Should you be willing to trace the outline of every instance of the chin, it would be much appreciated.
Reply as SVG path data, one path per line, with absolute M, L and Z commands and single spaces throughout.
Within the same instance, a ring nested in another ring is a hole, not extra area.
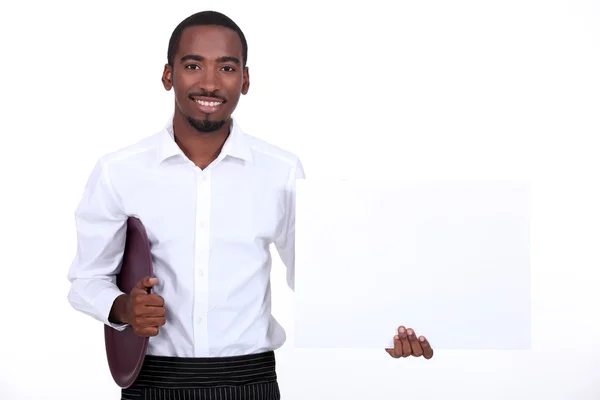
M 188 123 L 196 130 L 201 133 L 209 133 L 214 132 L 222 128 L 226 123 L 226 119 L 219 119 L 199 118 L 195 118 L 191 117 L 193 118 L 188 118 Z
M 203 113 L 196 111 L 191 113 L 187 114 L 188 118 L 190 117 L 198 121 L 211 121 L 215 122 L 217 121 L 228 120 L 228 118 L 227 113 Z

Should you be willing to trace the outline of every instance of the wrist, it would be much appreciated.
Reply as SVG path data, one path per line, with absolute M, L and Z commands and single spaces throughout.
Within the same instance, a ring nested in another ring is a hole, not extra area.
M 127 311 L 128 294 L 122 294 L 117 297 L 113 303 L 109 316 L 109 320 L 111 323 L 122 324 L 128 324 Z

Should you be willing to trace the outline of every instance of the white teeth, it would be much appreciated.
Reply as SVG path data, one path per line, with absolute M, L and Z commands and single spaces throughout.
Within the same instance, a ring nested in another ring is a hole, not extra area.
M 213 107 L 217 106 L 221 104 L 221 102 L 208 102 L 206 101 L 196 100 L 197 103 L 203 106 L 209 106 Z

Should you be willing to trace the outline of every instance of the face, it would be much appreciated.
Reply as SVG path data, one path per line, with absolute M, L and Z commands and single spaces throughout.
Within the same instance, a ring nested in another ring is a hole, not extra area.
M 185 119 L 200 132 L 207 132 L 216 131 L 228 122 L 239 101 L 240 95 L 248 93 L 249 83 L 248 67 L 244 68 L 242 56 L 243 52 L 241 39 L 235 31 L 221 26 L 197 26 L 187 28 L 183 31 L 179 46 L 173 61 L 173 67 L 166 65 L 163 74 L 162 82 L 166 90 L 173 88 L 175 95 L 175 117 Z

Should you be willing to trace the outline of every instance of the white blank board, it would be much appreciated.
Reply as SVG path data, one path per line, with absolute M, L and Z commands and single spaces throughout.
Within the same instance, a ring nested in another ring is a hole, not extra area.
M 417 335 L 425 335 L 435 349 L 508 350 L 530 349 L 530 278 L 529 253 L 530 189 L 528 183 L 503 181 L 432 181 L 416 182 L 306 179 L 299 181 L 297 186 L 296 229 L 295 348 L 378 348 L 391 347 L 393 336 L 400 325 L 415 329 Z

